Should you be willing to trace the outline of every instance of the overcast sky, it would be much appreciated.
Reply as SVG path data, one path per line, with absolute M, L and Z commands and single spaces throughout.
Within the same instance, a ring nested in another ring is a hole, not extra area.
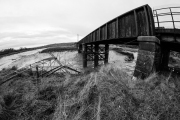
M 69 42 L 77 42 L 77 34 L 79 34 L 79 39 L 80 39 L 101 25 L 110 20 L 130 10 L 145 4 L 149 4 L 153 10 L 153 8 L 168 6 L 180 6 L 179 0 L 0 0 L 0 49 L 26 47 L 32 47 L 36 46 L 56 43 Z

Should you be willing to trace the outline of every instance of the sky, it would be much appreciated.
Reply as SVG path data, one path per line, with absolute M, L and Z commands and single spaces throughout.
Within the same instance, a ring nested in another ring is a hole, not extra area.
M 166 6 L 180 6 L 179 0 L 0 0 L 0 50 L 9 48 L 32 47 L 50 44 L 68 42 L 76 42 L 81 39 L 89 33 L 103 24 L 116 17 L 130 10 L 143 5 L 148 4 L 152 9 L 156 8 L 160 8 Z

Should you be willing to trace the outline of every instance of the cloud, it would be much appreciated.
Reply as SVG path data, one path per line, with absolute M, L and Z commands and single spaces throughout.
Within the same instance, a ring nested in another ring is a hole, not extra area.
M 1 39 L 0 43 L 0 47 L 1 49 L 5 49 L 8 48 L 13 47 L 17 48 L 21 46 L 21 47 L 36 46 L 50 44 L 57 43 L 70 42 L 76 42 L 77 38 L 76 40 L 76 36 L 70 35 L 57 35 L 57 34 L 53 36 L 49 36 L 41 37 L 43 36 L 27 37 L 19 37 L 19 38 L 8 37 Z
M 75 35 L 74 35 L 69 31 L 66 29 L 62 28 L 58 28 L 46 27 L 35 29 L 35 30 L 30 28 L 32 27 L 26 27 L 29 29 L 23 28 L 24 29 L 11 30 L 7 30 L 3 32 L 0 32 L 0 48 L 3 49 L 4 49 L 12 47 L 18 48 L 17 47 L 33 46 L 43 45 L 56 43 L 69 42 L 74 42 L 78 39 L 74 38 L 77 36 Z M 26 31 L 23 31 L 24 30 Z
M 98 27 L 110 20 L 130 10 L 145 4 L 149 4 L 153 8 L 157 6 L 161 6 L 164 4 L 173 4 L 177 6 L 179 4 L 179 0 L 172 0 L 164 2 L 164 0 L 112 0 L 52 0 L 0 0 L 0 49 L 6 49 L 4 48 L 14 47 L 29 46 L 55 43 L 62 42 L 69 42 L 77 40 L 77 34 L 79 34 L 81 38 L 85 36 Z

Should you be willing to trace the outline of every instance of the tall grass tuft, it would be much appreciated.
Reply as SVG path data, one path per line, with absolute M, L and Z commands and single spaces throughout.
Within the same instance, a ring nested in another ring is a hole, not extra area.
M 26 120 L 32 119 L 37 120 L 151 120 L 149 119 L 158 120 L 176 120 L 180 119 L 180 84 L 178 76 L 172 76 L 170 73 L 169 76 L 159 75 L 155 73 L 145 80 L 141 80 L 133 81 L 129 75 L 119 67 L 111 65 L 106 65 L 95 71 L 86 72 L 80 76 L 72 76 L 68 75 L 64 77 L 53 76 L 41 79 L 38 84 L 34 82 L 33 78 L 27 77 L 29 78 L 24 77 L 15 81 L 5 84 L 0 87 L 0 119 L 3 120 L 9 119 L 10 120 L 14 119 L 21 120 L 21 119 Z

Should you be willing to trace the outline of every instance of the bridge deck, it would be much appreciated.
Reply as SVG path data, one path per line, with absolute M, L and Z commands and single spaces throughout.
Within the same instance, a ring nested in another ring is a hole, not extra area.
M 152 12 L 151 8 L 147 5 L 146 5 L 139 7 L 128 12 L 115 18 L 96 29 L 81 40 L 77 43 L 79 44 L 86 43 L 111 43 L 111 44 L 128 42 L 129 41 L 135 39 L 139 36 L 148 36 L 153 35 L 155 34 L 154 23 Z
M 108 44 L 122 44 L 135 40 L 132 42 L 128 44 L 139 44 L 136 40 L 138 36 L 155 36 L 155 34 L 158 38 L 160 36 L 161 41 L 164 42 L 168 42 L 172 44 L 176 44 L 176 42 L 179 46 L 180 40 L 180 29 L 176 29 L 175 23 L 179 22 L 180 24 L 180 21 L 176 21 L 173 19 L 173 15 L 180 15 L 180 12 L 172 12 L 171 8 L 175 8 L 174 7 L 164 8 L 162 9 L 170 9 L 170 13 L 165 14 L 165 13 L 159 13 L 156 11 L 162 10 L 160 9 L 153 10 L 153 14 L 151 9 L 148 5 L 144 5 L 140 7 L 139 7 L 121 15 L 113 19 L 96 29 L 90 33 L 85 37 L 78 42 L 78 44 L 83 44 L 81 43 L 89 44 L 93 43 Z M 162 22 L 172 22 L 173 24 L 173 28 L 169 29 L 163 28 L 165 27 L 160 27 L 160 26 Z M 163 14 L 163 16 L 167 15 L 172 17 L 172 21 L 160 21 L 159 19 L 162 15 Z M 155 28 L 155 25 L 159 26 Z
M 157 37 L 159 34 L 161 37 L 161 41 L 164 42 L 177 42 L 175 43 L 180 44 L 180 29 L 156 29 L 156 33 Z
M 134 76 L 144 78 L 151 74 L 152 72 L 162 70 L 168 66 L 169 55 L 171 50 L 180 52 L 180 29 L 177 29 L 176 23 L 180 22 L 174 19 L 173 15 L 180 15 L 180 12 L 172 12 L 172 7 L 162 8 L 163 9 L 168 9 L 171 11 L 167 13 L 158 13 L 157 11 L 162 9 L 158 9 L 152 11 L 148 5 L 144 5 L 115 18 L 96 29 L 78 42 L 78 52 L 83 54 L 83 66 L 87 68 L 87 60 L 94 60 L 94 67 L 98 67 L 98 61 L 103 59 L 105 64 L 107 63 L 108 59 L 109 44 L 139 44 L 138 56 L 137 58 L 136 65 L 134 73 Z M 169 21 L 164 20 L 166 21 L 160 21 L 159 17 L 168 15 L 173 19 Z M 168 23 L 169 26 L 172 22 L 173 27 L 170 29 L 165 28 L 161 23 Z M 105 44 L 103 50 L 98 44 Z M 180 8 L 179 6 L 175 8 Z M 155 28 L 156 24 L 158 26 Z M 136 40 L 138 36 L 138 41 Z

